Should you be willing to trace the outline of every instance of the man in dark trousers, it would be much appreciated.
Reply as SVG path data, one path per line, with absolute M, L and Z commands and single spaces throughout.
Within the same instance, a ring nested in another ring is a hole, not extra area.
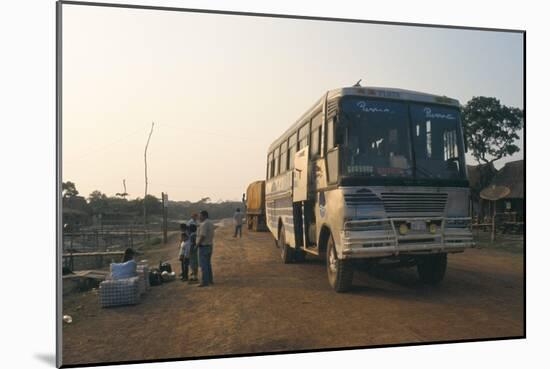
M 199 214 L 200 225 L 197 234 L 197 242 L 199 258 L 199 263 L 201 271 L 201 283 L 197 286 L 201 287 L 205 287 L 213 283 L 213 277 L 211 259 L 213 249 L 214 229 L 214 225 L 208 217 L 208 213 L 206 210 L 202 210 Z
M 242 238 L 242 230 L 243 218 L 242 213 L 241 213 L 239 208 L 237 208 L 235 213 L 234 214 L 233 218 L 235 229 L 234 236 L 232 237 L 236 238 L 237 236 L 238 233 L 239 235 L 239 237 Z

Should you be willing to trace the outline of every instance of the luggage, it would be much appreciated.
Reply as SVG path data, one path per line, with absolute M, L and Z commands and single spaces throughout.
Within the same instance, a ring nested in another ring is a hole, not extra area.
M 126 305 L 134 305 L 140 302 L 139 283 L 139 277 L 130 277 L 132 278 L 106 280 L 100 283 L 99 288 L 100 303 L 102 307 L 106 307 Z
M 157 269 L 152 269 L 149 273 L 149 285 L 152 286 L 157 286 L 163 283 L 163 280 L 161 276 L 161 272 Z
M 163 271 L 167 271 L 168 273 L 172 273 L 172 269 L 170 263 L 166 262 L 159 261 L 159 269 L 161 274 Z
M 111 263 L 110 266 L 111 278 L 114 280 L 131 278 L 137 276 L 137 264 L 134 260 L 130 260 L 123 263 Z

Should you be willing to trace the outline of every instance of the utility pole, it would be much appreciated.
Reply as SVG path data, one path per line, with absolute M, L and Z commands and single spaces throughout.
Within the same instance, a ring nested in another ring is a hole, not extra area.
M 162 192 L 162 201 L 163 221 L 162 225 L 163 237 L 163 242 L 165 245 L 168 241 L 168 235 L 167 218 L 167 214 L 168 196 L 166 193 Z
M 147 151 L 152 133 L 153 133 L 154 123 L 153 121 L 151 127 L 147 141 L 144 152 L 145 183 L 145 187 L 143 203 L 143 220 L 146 237 L 148 236 L 147 227 L 147 216 L 146 201 L 148 186 L 147 165 Z

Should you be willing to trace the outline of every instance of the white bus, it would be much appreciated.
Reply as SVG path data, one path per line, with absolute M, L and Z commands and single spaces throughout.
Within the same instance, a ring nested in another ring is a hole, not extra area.
M 369 265 L 380 263 L 401 266 L 416 266 L 421 280 L 426 283 L 437 284 L 444 278 L 447 262 L 447 254 L 461 252 L 474 245 L 469 214 L 469 186 L 464 154 L 465 150 L 458 101 L 447 97 L 400 89 L 356 86 L 328 91 L 306 113 L 269 147 L 267 158 L 266 189 L 266 222 L 277 243 L 284 263 L 302 262 L 307 254 L 325 256 L 330 285 L 338 292 L 350 290 L 355 264 L 360 260 Z

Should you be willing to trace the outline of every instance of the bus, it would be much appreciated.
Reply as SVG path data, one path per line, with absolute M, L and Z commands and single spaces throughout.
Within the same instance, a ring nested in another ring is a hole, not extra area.
M 351 289 L 354 271 L 359 266 L 390 265 L 416 267 L 420 281 L 435 285 L 444 279 L 448 253 L 458 253 L 474 246 L 469 213 L 469 187 L 465 159 L 465 144 L 458 101 L 452 98 L 403 89 L 353 86 L 328 91 L 268 148 L 265 195 L 267 225 L 274 238 L 284 263 L 302 262 L 308 254 L 324 257 L 330 286 L 339 293 Z

